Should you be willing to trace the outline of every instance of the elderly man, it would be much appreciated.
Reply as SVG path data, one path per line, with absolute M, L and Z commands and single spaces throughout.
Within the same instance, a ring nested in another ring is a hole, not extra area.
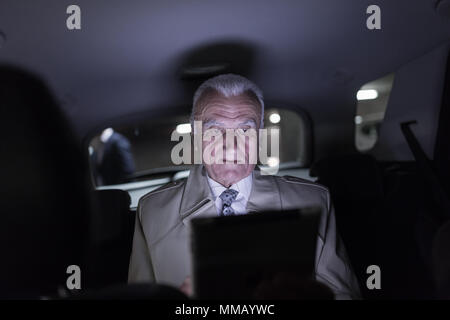
M 233 160 L 223 163 L 211 162 L 200 165 L 194 165 L 187 180 L 173 182 L 142 197 L 139 203 L 129 271 L 129 282 L 142 282 L 146 281 L 169 284 L 189 291 L 190 263 L 190 254 L 187 227 L 190 219 L 198 217 L 248 213 L 269 210 L 284 210 L 308 206 L 320 206 L 322 211 L 317 242 L 315 265 L 315 279 L 330 288 L 338 299 L 359 298 L 359 287 L 348 261 L 345 250 L 336 230 L 335 220 L 328 190 L 323 186 L 297 178 L 262 175 L 248 159 L 243 163 L 235 161 L 236 150 L 227 148 L 222 156 Z M 237 75 L 227 74 L 209 79 L 198 88 L 194 96 L 192 115 L 192 121 L 202 121 L 203 130 L 216 129 L 222 132 L 231 129 L 260 129 L 263 123 L 264 105 L 261 89 L 245 78 Z M 203 150 L 208 146 L 209 142 L 203 142 Z

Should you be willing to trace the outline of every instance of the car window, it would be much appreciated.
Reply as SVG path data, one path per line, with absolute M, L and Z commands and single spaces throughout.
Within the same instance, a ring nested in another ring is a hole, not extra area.
M 177 145 L 179 141 L 171 141 L 172 132 L 176 131 L 181 134 L 190 134 L 189 114 L 179 116 L 165 117 L 154 119 L 149 119 L 134 125 L 109 127 L 101 131 L 90 140 L 89 147 L 90 165 L 92 178 L 96 187 L 144 182 L 148 183 L 169 181 L 186 177 L 190 166 L 185 164 L 175 165 L 171 158 L 172 149 Z M 305 138 L 309 137 L 307 120 L 302 114 L 283 108 L 266 108 L 264 120 L 265 126 L 268 131 L 268 142 L 273 133 L 272 129 L 279 129 L 280 142 L 278 156 L 274 156 L 269 152 L 267 166 L 279 166 L 280 170 L 284 169 L 305 167 L 310 156 L 308 150 L 309 144 Z
M 357 107 L 356 114 L 354 119 L 355 123 L 355 145 L 358 151 L 365 152 L 371 150 L 375 145 L 378 139 L 379 128 L 383 120 L 388 103 L 394 80 L 394 73 L 391 74 L 367 83 L 358 90 L 356 95 L 357 103 Z

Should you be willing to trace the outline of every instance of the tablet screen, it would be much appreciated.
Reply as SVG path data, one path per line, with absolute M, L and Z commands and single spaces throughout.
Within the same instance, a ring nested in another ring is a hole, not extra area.
M 255 291 L 264 279 L 268 279 L 274 274 L 282 272 L 294 273 L 300 277 L 309 278 L 313 275 L 320 208 L 305 208 L 304 209 L 276 212 L 271 211 L 232 216 L 200 218 L 192 219 L 191 224 L 191 240 L 193 280 L 194 295 L 199 298 L 213 299 L 218 298 L 247 299 L 253 297 Z

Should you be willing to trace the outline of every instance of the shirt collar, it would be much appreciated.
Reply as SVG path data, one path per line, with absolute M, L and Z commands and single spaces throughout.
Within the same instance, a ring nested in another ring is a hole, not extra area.
M 230 188 L 235 190 L 239 192 L 239 193 L 236 198 L 244 197 L 246 201 L 247 200 L 248 200 L 251 192 L 252 186 L 253 177 L 253 173 L 252 173 L 247 176 L 231 186 Z M 224 191 L 227 189 L 219 183 L 215 181 L 207 175 L 207 180 L 211 190 L 214 200 Z

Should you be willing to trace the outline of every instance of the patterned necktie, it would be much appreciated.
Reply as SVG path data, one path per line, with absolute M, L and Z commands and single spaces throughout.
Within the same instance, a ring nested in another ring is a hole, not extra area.
M 235 213 L 232 207 L 231 206 L 232 203 L 236 198 L 239 192 L 233 189 L 227 189 L 220 194 L 220 199 L 222 199 L 222 203 L 223 203 L 221 215 L 225 216 L 230 215 L 234 215 Z

